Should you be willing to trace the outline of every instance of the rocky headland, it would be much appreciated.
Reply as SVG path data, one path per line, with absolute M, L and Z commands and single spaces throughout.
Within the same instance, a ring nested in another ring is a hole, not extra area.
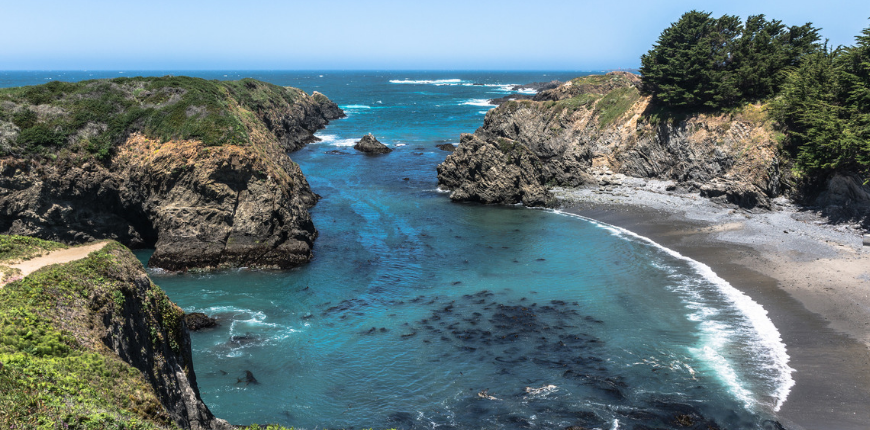
M 250 79 L 220 82 L 186 77 L 157 78 L 129 78 L 53 84 L 0 90 L 0 219 L 0 233 L 27 235 L 72 244 L 110 238 L 129 246 L 157 248 L 148 264 L 170 270 L 242 266 L 270 268 L 288 268 L 309 261 L 316 231 L 307 210 L 318 201 L 298 166 L 286 154 L 316 140 L 313 133 L 344 113 L 322 93 L 307 94 L 298 89 L 281 87 Z
M 487 114 L 483 125 L 473 134 L 462 134 L 458 148 L 438 168 L 439 186 L 451 191 L 452 200 L 535 206 L 553 206 L 558 204 L 549 190 L 556 186 L 569 187 L 591 186 L 606 191 L 608 186 L 618 185 L 623 177 L 650 178 L 673 181 L 675 189 L 693 192 L 718 202 L 730 204 L 749 210 L 771 210 L 771 200 L 784 194 L 805 205 L 816 207 L 831 219 L 856 221 L 870 227 L 870 189 L 855 175 L 837 174 L 818 184 L 803 186 L 792 175 L 788 159 L 779 152 L 781 137 L 762 104 L 750 104 L 731 112 L 683 114 L 665 111 L 652 105 L 650 97 L 641 94 L 639 76 L 625 72 L 611 72 L 605 75 L 595 75 L 578 78 L 552 89 L 539 92 L 530 100 L 505 101 Z

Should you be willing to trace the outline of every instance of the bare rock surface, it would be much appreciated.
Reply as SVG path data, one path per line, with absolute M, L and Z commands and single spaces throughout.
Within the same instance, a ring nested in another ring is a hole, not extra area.
M 369 154 L 384 154 L 392 152 L 390 148 L 377 140 L 373 134 L 369 133 L 361 138 L 361 140 L 356 143 L 353 148 L 359 151 Z

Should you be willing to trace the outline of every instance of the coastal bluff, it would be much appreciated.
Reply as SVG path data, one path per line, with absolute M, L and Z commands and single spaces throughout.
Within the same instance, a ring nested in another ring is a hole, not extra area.
M 24 277 L 13 275 L 0 290 L 0 407 L 3 411 L 0 422 L 5 428 L 102 428 L 220 430 L 236 428 L 212 414 L 201 399 L 192 360 L 190 339 L 182 310 L 170 300 L 162 290 L 151 282 L 142 265 L 129 250 L 117 242 L 108 242 L 74 261 L 47 265 Z M 0 235 L 0 269 L 8 269 L 8 264 L 74 250 L 62 244 L 28 237 Z
M 551 206 L 557 204 L 549 190 L 554 187 L 602 186 L 618 185 L 621 177 L 653 178 L 673 181 L 678 189 L 746 209 L 770 209 L 774 198 L 786 194 L 809 205 L 823 206 L 831 218 L 861 217 L 861 213 L 870 213 L 870 188 L 861 185 L 860 178 L 839 174 L 808 190 L 795 185 L 788 157 L 780 152 L 781 133 L 777 131 L 763 104 L 748 104 L 732 111 L 720 113 L 687 113 L 669 112 L 652 104 L 651 97 L 642 94 L 640 77 L 626 72 L 612 72 L 605 75 L 592 75 L 574 79 L 555 88 L 539 92 L 532 100 L 506 101 L 487 113 L 483 125 L 472 134 L 462 134 L 458 148 L 438 168 L 438 186 L 451 191 L 452 200 L 499 204 L 523 204 L 527 206 Z
M 312 134 L 333 119 L 345 116 L 339 107 L 323 95 L 253 80 L 219 81 L 170 76 L 159 78 L 123 78 L 72 83 L 55 82 L 43 85 L 0 90 L 0 233 L 25 235 L 72 244 L 110 238 L 133 248 L 152 247 L 156 249 L 148 264 L 170 270 L 228 267 L 290 268 L 309 261 L 317 232 L 307 210 L 318 201 L 299 168 L 287 154 L 317 140 Z

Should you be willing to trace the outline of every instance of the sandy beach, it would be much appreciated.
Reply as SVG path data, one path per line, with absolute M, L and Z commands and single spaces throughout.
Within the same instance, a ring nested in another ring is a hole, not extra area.
M 778 415 L 780 422 L 788 429 L 867 429 L 870 424 L 870 247 L 863 247 L 861 232 L 856 226 L 829 224 L 813 212 L 791 204 L 785 199 L 776 199 L 775 210 L 750 212 L 728 205 L 720 205 L 696 194 L 667 191 L 670 182 L 627 178 L 619 186 L 552 190 L 562 204 L 561 210 L 627 229 L 710 266 L 719 276 L 763 306 L 780 333 L 790 355 L 795 385 Z

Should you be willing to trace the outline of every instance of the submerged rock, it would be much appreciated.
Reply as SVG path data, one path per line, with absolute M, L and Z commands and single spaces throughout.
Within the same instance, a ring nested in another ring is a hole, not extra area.
M 393 151 L 391 149 L 376 139 L 373 134 L 369 133 L 356 143 L 353 148 L 359 151 L 371 154 L 385 154 Z

